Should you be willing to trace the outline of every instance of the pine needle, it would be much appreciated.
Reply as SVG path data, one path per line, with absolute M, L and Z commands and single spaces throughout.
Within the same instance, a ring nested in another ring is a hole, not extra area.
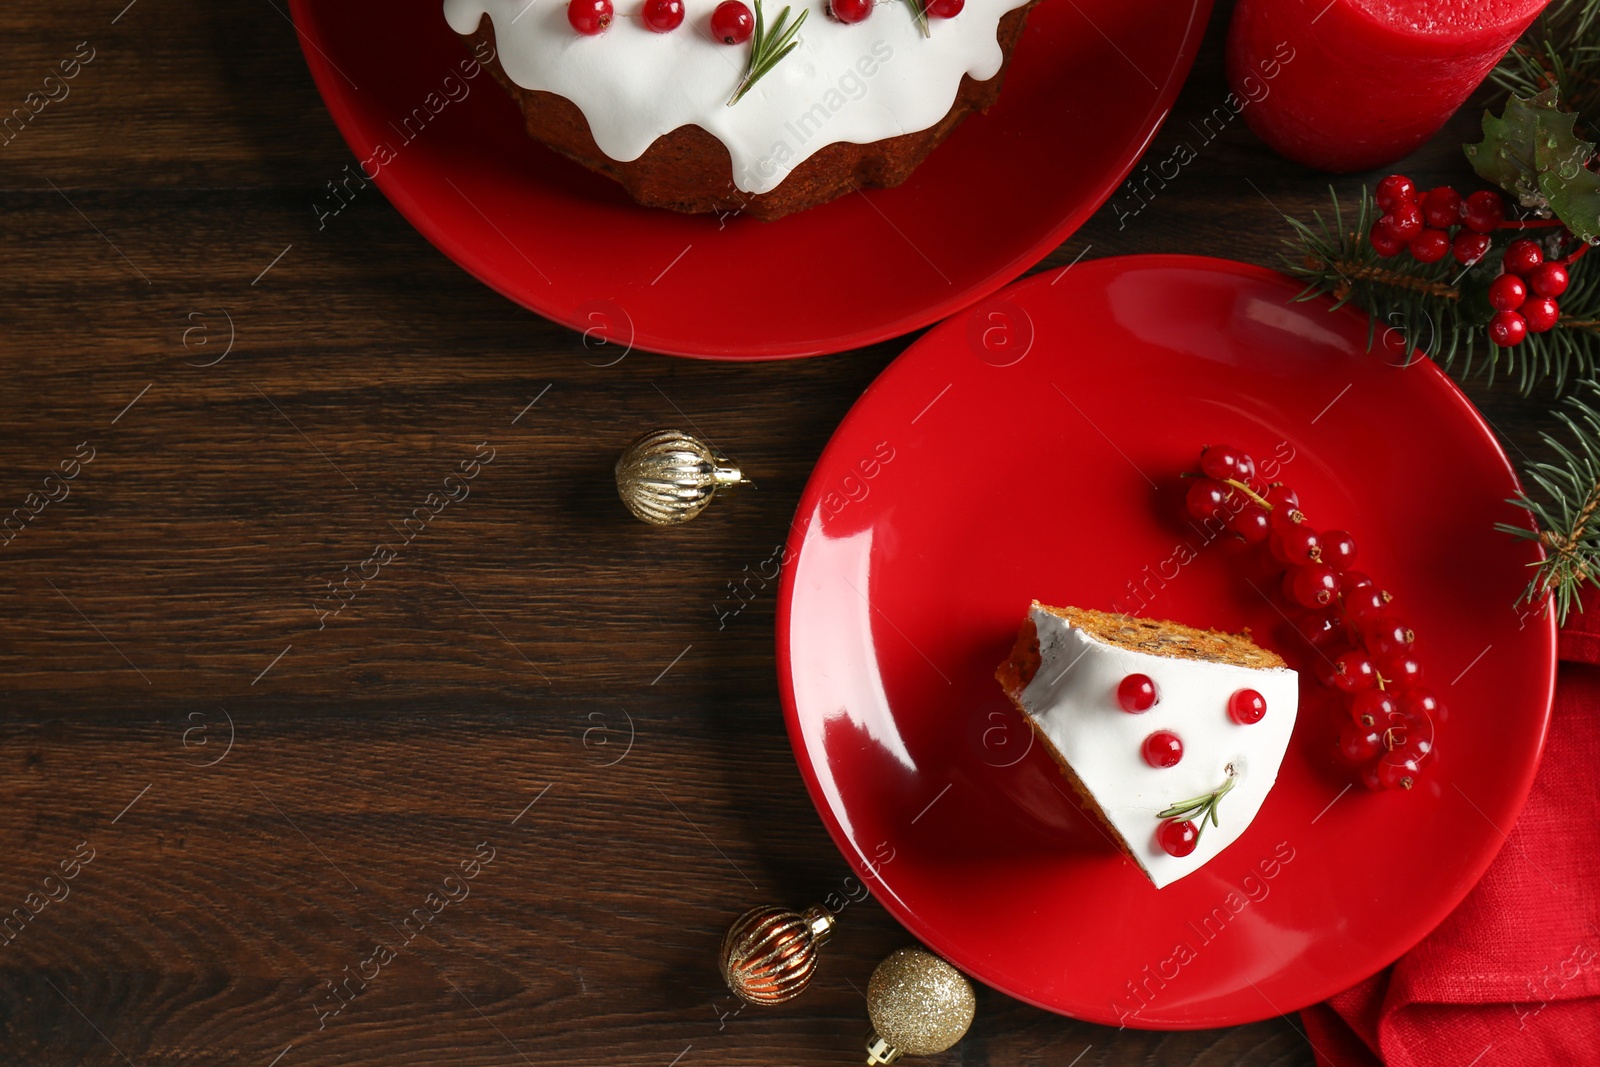
M 1581 594 L 1586 584 L 1600 588 L 1600 452 L 1600 413 L 1590 401 L 1600 400 L 1600 385 L 1590 381 L 1580 393 L 1568 397 L 1556 416 L 1566 431 L 1567 441 L 1547 433 L 1540 437 L 1556 460 L 1532 465 L 1522 473 L 1535 492 L 1525 493 L 1510 501 L 1530 511 L 1538 528 L 1498 523 L 1497 528 L 1518 538 L 1538 541 L 1546 551 L 1545 559 L 1532 565 L 1537 569 L 1520 602 L 1532 604 L 1544 603 L 1546 611 L 1554 610 L 1561 624 L 1574 607 L 1582 610 Z
M 1600 356 L 1600 276 L 1584 258 L 1569 269 L 1570 286 L 1560 299 L 1562 314 L 1555 328 L 1541 334 L 1530 333 L 1520 345 L 1505 349 L 1490 342 L 1485 327 L 1492 311 L 1487 302 L 1487 287 L 1499 270 L 1501 245 L 1494 246 L 1480 263 L 1464 268 L 1451 255 L 1436 264 L 1422 264 L 1408 255 L 1382 257 L 1373 249 L 1367 236 L 1379 212 L 1365 188 L 1353 217 L 1348 219 L 1333 195 L 1332 223 L 1316 212 L 1310 223 L 1289 219 L 1295 231 L 1284 260 L 1287 270 L 1308 283 L 1297 299 L 1308 300 L 1331 294 L 1337 307 L 1352 302 L 1370 315 L 1369 348 L 1402 365 L 1416 348 L 1463 382 L 1481 374 L 1491 385 L 1498 376 L 1511 375 L 1524 395 L 1545 384 L 1559 395 L 1571 378 L 1593 379 Z

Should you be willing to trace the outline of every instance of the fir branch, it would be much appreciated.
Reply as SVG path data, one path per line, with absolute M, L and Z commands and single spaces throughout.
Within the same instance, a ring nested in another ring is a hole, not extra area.
M 1593 117 L 1600 106 L 1600 0 L 1553 0 L 1490 75 L 1494 84 L 1516 96 L 1531 97 L 1553 86 L 1567 106 L 1578 113 L 1585 128 L 1594 131 Z
M 1539 541 L 1546 558 L 1532 565 L 1536 571 L 1519 603 L 1544 604 L 1546 613 L 1553 609 L 1562 624 L 1573 607 L 1582 610 L 1581 594 L 1585 585 L 1600 587 L 1600 441 L 1600 412 L 1589 400 L 1600 399 L 1600 384 L 1590 381 L 1582 394 L 1567 397 L 1565 410 L 1555 412 L 1570 437 L 1570 443 L 1547 433 L 1541 435 L 1544 445 L 1557 457 L 1555 461 L 1535 464 L 1522 473 L 1537 490 L 1536 497 L 1525 493 L 1510 501 L 1531 512 L 1536 528 L 1501 523 L 1496 528 L 1522 539 Z
M 1409 362 L 1416 348 L 1463 381 L 1481 373 L 1491 384 L 1498 375 L 1512 375 L 1525 395 L 1544 382 L 1561 392 L 1569 378 L 1593 378 L 1600 359 L 1600 273 L 1573 264 L 1569 288 L 1561 297 L 1562 316 L 1554 329 L 1529 336 L 1513 349 L 1492 344 L 1484 328 L 1492 312 L 1487 302 L 1487 287 L 1499 270 L 1501 246 L 1494 246 L 1478 264 L 1465 269 L 1450 256 L 1435 264 L 1423 264 L 1406 255 L 1385 259 L 1373 249 L 1367 236 L 1378 213 L 1366 188 L 1354 213 L 1348 217 L 1334 195 L 1330 220 L 1315 212 L 1310 223 L 1290 218 L 1294 231 L 1285 260 L 1288 272 L 1305 280 L 1307 286 L 1296 299 L 1309 300 L 1330 294 L 1338 307 L 1351 302 L 1370 315 L 1368 349 L 1380 348 L 1399 363 Z
M 769 35 L 765 29 L 761 0 L 752 0 L 755 23 L 747 71 L 727 105 L 735 105 L 756 82 L 798 46 L 795 36 L 810 12 L 804 8 L 799 17 L 791 24 L 785 25 L 792 9 L 786 5 L 776 19 Z

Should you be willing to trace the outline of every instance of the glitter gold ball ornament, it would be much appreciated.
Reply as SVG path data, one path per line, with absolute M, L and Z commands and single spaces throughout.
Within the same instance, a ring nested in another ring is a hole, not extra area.
M 867 1038 L 867 1064 L 871 1067 L 895 1062 L 901 1055 L 926 1056 L 946 1051 L 965 1035 L 973 1019 L 976 1005 L 974 992 L 966 977 L 946 961 L 919 947 L 905 947 L 890 954 L 874 971 L 867 988 L 868 1013 L 875 1031 Z
M 817 905 L 799 913 L 773 905 L 749 910 L 732 923 L 721 944 L 721 974 L 730 989 L 746 1001 L 760 1005 L 778 1004 L 798 995 L 808 986 L 817 966 L 818 949 L 830 937 L 836 922 L 830 911 Z
M 615 473 L 619 496 L 636 517 L 653 525 L 670 525 L 686 522 L 702 512 L 718 490 L 748 483 L 737 465 L 695 437 L 675 429 L 657 429 L 641 435 L 626 448 L 616 464 Z

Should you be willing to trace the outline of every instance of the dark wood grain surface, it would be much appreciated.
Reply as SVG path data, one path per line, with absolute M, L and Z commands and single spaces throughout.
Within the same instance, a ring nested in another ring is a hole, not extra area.
M 70 0 L 0 9 L 0 115 L 11 112 L 86 41 L 94 54 L 69 87 L 0 146 L 0 511 L 26 507 L 31 519 L 0 550 L 0 914 L 32 904 L 0 940 L 0 1062 L 8 1064 L 561 1064 L 566 1066 L 856 1063 L 866 1026 L 862 990 L 876 961 L 909 938 L 872 900 L 851 904 L 813 990 L 780 1010 L 739 1009 L 715 973 L 716 944 L 729 918 L 754 903 L 808 904 L 840 890 L 848 873 L 808 803 L 783 730 L 774 669 L 772 587 L 719 630 L 730 582 L 780 543 L 809 469 L 849 404 L 910 339 L 826 358 L 742 367 L 634 353 L 614 367 L 592 367 L 577 337 L 500 298 L 436 253 L 374 190 L 318 235 L 311 205 L 350 157 L 312 86 L 281 0 Z M 1163 157 L 1188 140 L 1199 154 L 1132 219 L 1107 206 L 1040 266 L 1132 252 L 1189 250 L 1271 264 L 1291 214 L 1323 204 L 1328 180 L 1276 158 L 1237 121 L 1208 143 L 1190 125 L 1222 103 L 1222 5 L 1176 111 L 1151 148 Z M 1293 1017 L 1210 1033 L 1120 1032 L 1060 1018 L 980 989 L 978 1022 L 943 1064 L 1310 1064 L 1312 1055 Z M 608 468 L 630 436 L 683 415 L 742 461 L 761 484 L 682 529 L 654 530 L 632 520 L 616 502 Z M 469 486 L 352 596 L 330 593 L 461 463 L 491 455 Z M 1531 449 L 1544 404 L 1474 384 L 1469 391 L 1517 446 Z M 1419 181 L 1464 180 L 1465 114 L 1407 165 Z M 347 1005 L 329 985 L 379 969 Z

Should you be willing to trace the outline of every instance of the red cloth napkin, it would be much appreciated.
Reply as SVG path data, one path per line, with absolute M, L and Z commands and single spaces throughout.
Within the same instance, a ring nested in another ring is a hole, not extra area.
M 1600 598 L 1591 598 L 1584 613 L 1573 612 L 1560 637 L 1560 664 L 1553 715 L 1544 758 L 1525 809 L 1483 879 L 1444 922 L 1392 967 L 1300 1014 L 1320 1067 L 1475 1067 L 1600 1064 L 1600 738 Z

